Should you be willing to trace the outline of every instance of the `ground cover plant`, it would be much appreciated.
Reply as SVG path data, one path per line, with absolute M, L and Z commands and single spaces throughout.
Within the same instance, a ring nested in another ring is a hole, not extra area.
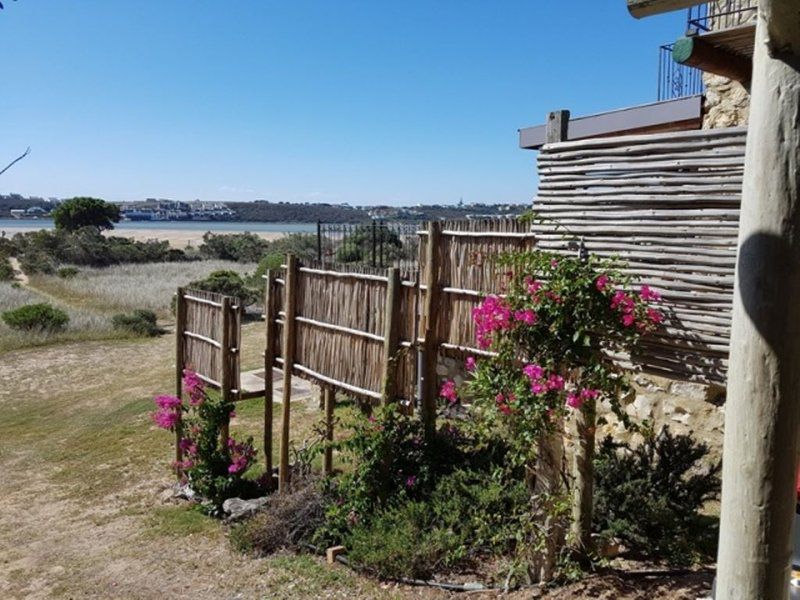
M 166 331 L 157 325 L 157 316 L 153 311 L 138 309 L 129 314 L 119 314 L 112 316 L 112 326 L 118 330 L 131 333 L 135 335 L 151 337 L 162 334 Z
M 25 331 L 40 332 L 56 332 L 64 330 L 69 320 L 69 316 L 62 310 L 58 309 L 47 303 L 38 303 L 34 304 L 27 304 L 14 309 L 4 311 L 0 316 L 5 324 L 13 329 Z

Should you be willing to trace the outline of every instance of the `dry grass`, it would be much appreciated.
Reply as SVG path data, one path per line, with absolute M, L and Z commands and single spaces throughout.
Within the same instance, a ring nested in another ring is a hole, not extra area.
M 77 276 L 71 279 L 62 279 L 56 276 L 36 276 L 31 279 L 31 286 L 72 304 L 79 304 L 100 312 L 109 313 L 128 311 L 136 309 L 149 309 L 164 317 L 168 315 L 172 297 L 178 287 L 198 279 L 202 279 L 215 270 L 233 270 L 243 274 L 254 272 L 256 265 L 219 261 L 197 261 L 176 263 L 154 263 L 116 266 L 104 268 L 82 268 Z

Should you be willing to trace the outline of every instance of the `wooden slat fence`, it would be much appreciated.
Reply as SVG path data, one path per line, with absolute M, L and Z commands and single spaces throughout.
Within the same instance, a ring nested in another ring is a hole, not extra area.
M 614 137 L 547 144 L 541 148 L 538 164 L 541 185 L 533 206 L 540 219 L 532 227 L 539 249 L 573 253 L 581 240 L 590 253 L 607 258 L 618 257 L 628 265 L 627 271 L 637 280 L 658 290 L 663 296 L 668 318 L 664 332 L 646 337 L 632 362 L 628 357 L 618 357 L 624 365 L 637 364 L 648 371 L 679 379 L 723 383 L 726 374 L 746 133 L 746 129 L 736 128 L 660 134 Z

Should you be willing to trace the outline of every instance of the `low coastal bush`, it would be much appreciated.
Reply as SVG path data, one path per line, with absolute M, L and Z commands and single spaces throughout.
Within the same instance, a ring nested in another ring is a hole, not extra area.
M 76 267 L 66 266 L 65 267 L 61 267 L 55 272 L 59 277 L 63 279 L 70 279 L 78 275 L 79 271 Z
M 10 281 L 14 280 L 15 276 L 14 270 L 8 258 L 4 256 L 0 256 L 0 281 Z
M 69 321 L 69 317 L 65 312 L 46 303 L 28 304 L 12 310 L 3 312 L 1 316 L 5 324 L 14 329 L 28 331 L 38 331 L 55 332 L 64 330 Z
M 260 299 L 260 293 L 248 285 L 246 278 L 235 271 L 229 270 L 218 270 L 211 273 L 203 279 L 190 282 L 187 286 L 188 288 L 217 293 L 238 298 L 246 306 L 252 304 Z
M 711 558 L 715 554 L 716 528 L 714 520 L 700 513 L 706 502 L 717 499 L 720 489 L 720 462 L 707 464 L 708 446 L 698 442 L 690 435 L 674 435 L 665 427 L 658 435 L 650 434 L 643 444 L 633 448 L 627 444 L 614 442 L 609 436 L 601 444 L 595 461 L 596 487 L 594 529 L 603 536 L 620 538 L 632 549 L 653 558 L 664 558 L 674 564 L 687 564 Z
M 249 232 L 226 234 L 214 234 L 207 231 L 203 236 L 203 242 L 199 248 L 200 254 L 207 258 L 240 262 L 258 262 L 269 249 L 270 243 L 257 235 Z
M 153 311 L 141 309 L 138 309 L 129 314 L 117 314 L 112 317 L 112 326 L 116 330 L 146 337 L 154 337 L 163 334 L 164 330 L 157 325 L 157 316 Z

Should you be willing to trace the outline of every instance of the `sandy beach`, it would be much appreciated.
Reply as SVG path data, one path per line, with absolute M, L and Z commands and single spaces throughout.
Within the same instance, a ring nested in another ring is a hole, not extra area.
M 199 230 L 175 229 L 140 229 L 117 229 L 105 232 L 105 234 L 142 241 L 151 240 L 164 240 L 169 242 L 172 247 L 178 248 L 195 247 L 200 245 L 205 231 Z M 4 226 L 2 230 L 6 236 L 12 236 L 17 233 L 36 231 L 42 228 L 33 226 Z M 270 241 L 288 235 L 283 232 L 273 232 L 255 231 L 254 233 L 265 240 Z M 234 231 L 214 230 L 214 234 L 233 233 L 241 233 L 241 231 Z

